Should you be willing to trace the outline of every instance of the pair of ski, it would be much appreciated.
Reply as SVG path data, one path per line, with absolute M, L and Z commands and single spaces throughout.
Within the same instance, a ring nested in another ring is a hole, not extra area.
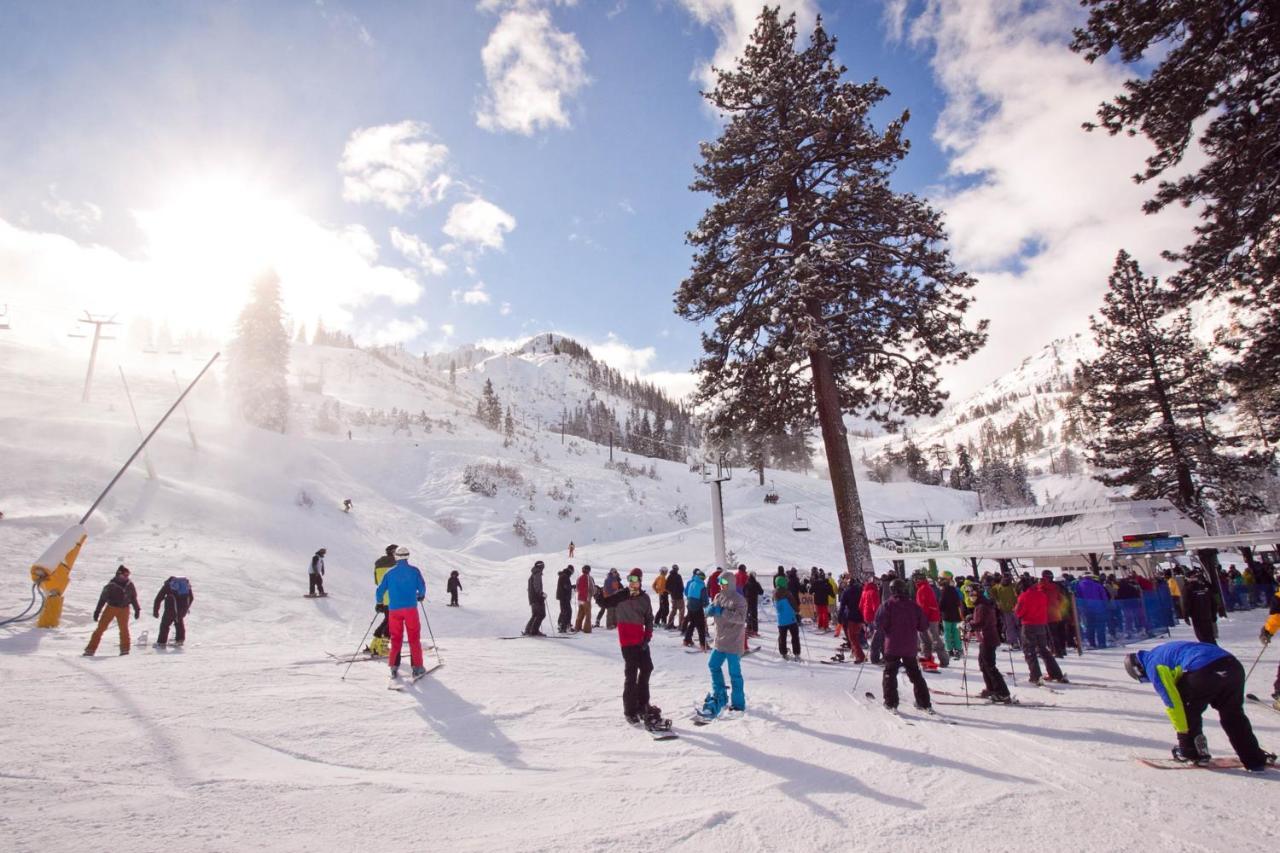
M 974 707 L 985 706 L 998 706 L 1009 705 L 1028 708 L 1052 708 L 1057 706 L 1051 703 L 1037 702 L 1029 702 L 1014 698 L 1009 702 L 995 702 L 985 698 L 974 696 L 969 703 L 958 701 L 938 701 L 934 704 L 954 706 L 970 706 Z M 963 698 L 963 694 L 939 689 L 930 688 L 931 694 L 952 697 Z
M 444 664 L 437 662 L 425 668 L 423 672 L 410 676 L 407 680 L 402 678 L 394 677 L 390 678 L 388 686 L 388 690 L 402 692 L 432 672 L 440 668 Z
M 383 655 L 373 655 L 366 652 L 358 653 L 354 655 L 345 653 L 341 654 L 326 650 L 325 654 L 334 660 L 333 662 L 340 665 L 358 662 L 378 661 L 387 662 L 387 656 Z M 436 646 L 430 645 L 425 645 L 421 647 L 424 652 L 434 650 Z
M 924 716 L 920 717 L 903 714 L 899 708 L 889 708 L 878 702 L 874 693 L 868 691 L 863 695 L 869 704 L 878 705 L 887 713 L 906 725 L 911 726 L 916 719 L 926 719 L 952 726 L 959 725 L 956 721 L 942 715 L 931 707 L 927 709 L 916 709 Z M 850 696 L 856 700 L 856 696 L 850 691 Z
M 535 634 L 531 635 L 523 634 L 512 636 L 506 636 L 498 637 L 498 639 L 503 640 L 534 639 L 577 639 L 577 634 Z
M 1246 694 L 1246 699 L 1251 702 L 1259 705 L 1269 711 L 1280 714 L 1280 709 L 1273 702 L 1269 702 L 1252 693 Z

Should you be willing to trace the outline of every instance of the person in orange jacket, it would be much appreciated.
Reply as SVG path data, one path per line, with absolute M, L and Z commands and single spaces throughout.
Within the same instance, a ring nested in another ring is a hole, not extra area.
M 660 568 L 651 586 L 654 592 L 659 596 L 659 608 L 654 618 L 656 626 L 666 626 L 669 615 L 669 595 L 666 589 L 668 568 L 664 566 Z

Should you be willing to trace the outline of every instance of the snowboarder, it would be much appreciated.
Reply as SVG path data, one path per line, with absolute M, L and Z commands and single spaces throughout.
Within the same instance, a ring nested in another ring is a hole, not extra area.
M 448 579 L 446 589 L 450 596 L 450 603 L 446 606 L 459 607 L 458 595 L 462 588 L 458 570 L 452 570 Z
M 669 595 L 667 591 L 667 567 L 663 566 L 659 568 L 659 572 L 652 585 L 652 589 L 659 596 L 659 607 L 655 619 L 655 625 L 665 626 L 669 615 Z
M 384 575 L 375 592 L 375 607 L 387 609 L 390 636 L 389 663 L 391 678 L 399 678 L 402 643 L 407 633 L 413 677 L 417 678 L 425 673 L 420 636 L 421 627 L 418 615 L 417 604 L 425 598 L 425 582 L 419 569 L 407 562 L 410 555 L 408 547 L 400 546 L 394 552 L 396 562 Z
M 779 653 L 784 660 L 788 658 L 787 645 L 787 638 L 790 637 L 792 654 L 798 660 L 801 654 L 799 630 L 799 605 L 797 597 L 791 590 L 789 580 L 785 575 L 775 576 L 773 597 L 778 628 L 778 645 Z
M 705 607 L 709 600 L 705 578 L 701 569 L 695 568 L 691 578 L 684 588 L 687 613 L 683 638 L 685 647 L 693 647 L 692 637 L 696 628 L 699 638 L 699 646 L 704 651 L 708 651 Z
M 1228 652 L 1213 644 L 1175 640 L 1150 650 L 1127 654 L 1124 665 L 1126 672 L 1138 682 L 1150 682 L 1163 703 L 1177 733 L 1178 745 L 1172 749 L 1174 760 L 1199 763 L 1210 759 L 1203 733 L 1202 714 L 1210 705 L 1218 712 L 1221 725 L 1238 757 L 1247 771 L 1260 772 L 1276 762 L 1276 755 L 1261 749 L 1244 709 L 1245 671 L 1239 661 Z
M 591 605 L 596 590 L 596 586 L 591 575 L 591 569 L 590 565 L 584 565 L 576 582 L 576 588 L 578 607 L 574 624 L 574 632 L 580 631 L 588 634 L 592 632 Z
M 671 601 L 672 610 L 666 623 L 668 628 L 683 630 L 686 617 L 686 610 L 684 596 L 685 583 L 681 575 L 678 564 L 673 563 L 666 582 L 667 591 Z
M 623 584 L 617 568 L 611 568 L 603 581 L 603 593 L 607 597 L 623 589 Z M 611 608 L 603 608 L 598 611 L 594 627 L 600 627 L 601 618 L 605 619 L 605 628 L 610 629 L 616 628 L 616 615 Z
M 380 657 L 388 654 L 390 643 L 389 639 L 388 608 L 388 597 L 384 595 L 376 608 L 383 616 L 381 623 L 375 630 L 368 648 L 369 654 Z M 376 559 L 373 568 L 373 576 L 376 587 L 381 584 L 383 578 L 386 574 L 396 563 L 395 552 L 399 546 L 392 544 L 387 546 L 383 555 Z
M 884 632 L 885 667 L 882 679 L 883 705 L 892 712 L 897 709 L 899 702 L 897 678 L 900 669 L 904 669 L 913 686 L 915 706 L 923 711 L 931 708 L 930 694 L 916 657 L 919 650 L 919 638 L 928 635 L 929 621 L 923 608 L 911 599 L 910 587 L 904 579 L 898 578 L 891 583 L 891 598 L 883 604 L 876 617 L 877 627 Z
M 649 646 L 653 631 L 654 620 L 651 602 L 642 585 L 642 571 L 637 568 L 628 573 L 627 587 L 607 596 L 598 591 L 596 598 L 597 605 L 602 608 L 612 608 L 617 616 L 618 638 L 625 664 L 623 697 L 624 715 L 629 723 L 638 724 L 642 722 L 649 728 L 661 725 L 660 709 L 650 704 L 649 681 L 653 666 Z
M 571 617 L 571 601 L 573 594 L 573 582 L 572 577 L 574 570 L 574 566 L 569 564 L 557 574 L 556 598 L 559 605 L 559 611 L 556 630 L 560 633 L 567 633 L 570 627 Z
M 1053 651 L 1050 646 L 1049 627 L 1049 601 L 1044 590 L 1045 585 L 1055 590 L 1057 586 L 1047 579 L 1033 585 L 1028 578 L 1021 585 L 1022 590 L 1015 607 L 1015 613 L 1022 626 L 1021 646 L 1030 671 L 1031 683 L 1038 686 L 1041 682 L 1041 672 L 1036 655 L 1043 657 L 1049 681 L 1066 683 L 1067 679 L 1057 664 Z
M 542 573 L 545 567 L 543 561 L 538 560 L 532 568 L 527 585 L 528 599 L 531 610 L 531 616 L 522 633 L 523 636 L 534 636 L 539 637 L 546 636 L 540 629 L 541 624 L 546 615 L 545 595 L 542 583 Z
M 157 593 L 153 605 L 153 618 L 161 618 L 161 607 L 163 603 L 164 611 L 155 645 L 162 647 L 167 645 L 170 628 L 175 628 L 174 644 L 179 647 L 185 643 L 185 617 L 195 599 L 189 580 L 184 577 L 171 576 L 166 580 Z
M 93 615 L 97 625 L 83 653 L 84 656 L 94 656 L 104 633 L 113 620 L 118 623 L 120 656 L 129 654 L 131 644 L 128 621 L 129 610 L 132 606 L 135 621 L 141 615 L 136 589 L 130 579 L 130 570 L 121 563 L 113 577 L 103 588 Z
M 727 573 L 722 573 L 718 579 L 719 590 L 707 612 L 713 619 L 715 628 L 714 648 L 708 661 L 712 684 L 712 693 L 705 699 L 701 714 L 705 717 L 716 717 L 727 706 L 733 711 L 740 712 L 746 710 L 741 667 L 742 652 L 745 646 L 746 616 L 746 602 L 733 585 L 733 578 Z M 727 661 L 731 692 L 726 687 L 723 669 Z
M 326 552 L 326 548 L 320 548 L 315 554 L 310 562 L 309 575 L 309 597 L 323 597 L 328 596 L 323 587 L 324 564 Z
M 1280 591 L 1276 591 L 1271 597 L 1268 618 L 1260 631 L 1259 638 L 1264 646 L 1270 643 L 1271 639 L 1280 629 Z M 1273 687 L 1273 706 L 1280 711 L 1280 666 L 1278 666 L 1276 678 Z
M 979 594 L 971 621 L 971 624 L 979 639 L 978 664 L 984 680 L 984 688 L 979 697 L 997 703 L 1006 704 L 1011 701 L 1008 688 L 996 662 L 996 652 L 1000 643 L 999 630 L 999 610 L 989 591 Z
M 759 637 L 759 599 L 764 593 L 764 589 L 757 579 L 754 572 L 750 572 L 745 586 L 742 591 L 747 604 L 747 633 L 749 637 Z

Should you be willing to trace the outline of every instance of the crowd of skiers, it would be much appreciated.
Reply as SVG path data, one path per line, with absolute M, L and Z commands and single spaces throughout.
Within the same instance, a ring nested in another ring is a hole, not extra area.
M 83 653 L 87 658 L 95 655 L 103 636 L 113 622 L 117 622 L 119 638 L 119 655 L 130 654 L 132 642 L 129 626 L 130 609 L 135 620 L 140 618 L 141 611 L 136 588 L 131 578 L 131 570 L 121 563 L 111 579 L 103 588 L 93 614 L 96 627 Z M 161 620 L 155 647 L 166 647 L 169 643 L 170 630 L 174 631 L 173 646 L 182 647 L 186 640 L 185 618 L 195 600 L 189 579 L 179 576 L 169 576 L 161 585 L 153 601 L 153 617 Z

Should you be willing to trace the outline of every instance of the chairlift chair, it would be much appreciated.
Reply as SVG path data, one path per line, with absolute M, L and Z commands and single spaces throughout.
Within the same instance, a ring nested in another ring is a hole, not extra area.
M 810 529 L 807 518 L 800 513 L 798 504 L 795 508 L 795 517 L 792 523 L 792 530 L 795 532 L 808 532 Z
M 779 495 L 773 482 L 771 479 L 770 482 L 769 488 L 764 498 L 764 502 L 770 504 L 776 504 L 779 500 Z

